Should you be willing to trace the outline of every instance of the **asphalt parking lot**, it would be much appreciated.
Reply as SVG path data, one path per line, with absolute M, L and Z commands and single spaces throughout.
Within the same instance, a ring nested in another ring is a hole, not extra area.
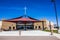
M 50 36 L 0 36 L 0 40 L 60 40 L 60 39 L 56 38 L 58 37 Z

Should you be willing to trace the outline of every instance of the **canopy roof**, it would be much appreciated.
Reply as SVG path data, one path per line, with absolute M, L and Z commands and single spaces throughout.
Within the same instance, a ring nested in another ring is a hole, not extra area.
M 20 21 L 31 21 L 35 22 L 36 21 L 40 21 L 36 19 L 29 16 L 24 15 L 16 18 L 10 19 L 7 21 L 17 21 L 15 22 Z

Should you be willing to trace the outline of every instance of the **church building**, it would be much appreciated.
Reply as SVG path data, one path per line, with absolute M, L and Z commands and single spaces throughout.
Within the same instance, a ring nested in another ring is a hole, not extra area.
M 39 20 L 26 15 L 26 7 L 24 8 L 25 10 L 25 15 L 19 17 L 6 20 L 2 20 L 2 26 L 0 28 L 2 30 L 43 30 L 51 28 L 49 26 L 49 21 L 45 20 L 47 19 L 41 20 Z M 52 26 L 53 26 L 53 25 L 52 24 Z
M 6 20 L 2 20 L 2 25 L 1 29 L 4 30 L 42 30 L 49 29 L 49 22 L 48 21 L 44 19 L 45 20 L 39 20 L 26 15 L 21 16 L 19 17 Z

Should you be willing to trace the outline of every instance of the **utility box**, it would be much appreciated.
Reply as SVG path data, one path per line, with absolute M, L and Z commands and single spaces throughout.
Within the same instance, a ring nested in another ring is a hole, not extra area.
M 60 33 L 60 29 L 59 27 L 58 33 Z

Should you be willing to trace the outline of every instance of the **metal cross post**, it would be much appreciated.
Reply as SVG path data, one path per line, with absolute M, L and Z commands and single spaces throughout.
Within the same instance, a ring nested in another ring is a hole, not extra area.
M 27 7 L 25 5 L 24 10 L 24 12 L 25 10 L 24 15 L 26 19 L 26 13 Z M 26 22 L 25 24 L 25 31 L 26 29 Z
M 25 5 L 24 10 L 25 11 L 24 14 L 26 18 L 26 13 L 27 7 Z

